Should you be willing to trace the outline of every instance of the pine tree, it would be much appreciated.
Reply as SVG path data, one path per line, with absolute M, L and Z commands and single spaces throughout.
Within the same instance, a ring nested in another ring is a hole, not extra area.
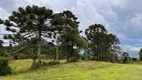
M 13 40 L 12 41 L 19 43 L 19 44 L 30 40 L 34 38 L 37 39 L 38 51 L 38 62 L 40 65 L 41 61 L 41 41 L 42 37 L 46 37 L 51 38 L 51 33 L 52 33 L 54 29 L 53 28 L 50 24 L 51 17 L 53 13 L 53 11 L 49 9 L 47 9 L 44 7 L 39 7 L 34 5 L 32 6 L 26 6 L 25 8 L 19 7 L 18 11 L 13 11 L 12 15 L 9 16 L 9 19 L 4 21 L 4 23 L 7 27 L 6 29 L 7 31 L 11 31 L 13 34 L 8 36 L 7 34 L 8 39 L 9 38 Z

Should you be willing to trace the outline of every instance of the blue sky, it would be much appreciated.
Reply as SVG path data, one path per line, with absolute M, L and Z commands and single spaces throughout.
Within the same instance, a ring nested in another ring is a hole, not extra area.
M 141 37 L 142 31 L 142 4 L 142 0 L 1 0 L 0 7 L 0 18 L 4 19 L 8 18 L 6 17 L 12 13 L 12 11 L 19 9 L 17 8 L 20 7 L 24 7 L 27 5 L 34 5 L 45 6 L 48 8 L 53 9 L 54 12 L 60 12 L 64 10 L 70 10 L 77 16 L 79 21 L 80 21 L 80 28 L 81 30 L 85 30 L 89 25 L 96 23 L 102 24 L 106 27 L 109 32 L 115 34 L 119 38 L 121 42 L 121 46 L 123 51 L 127 51 L 128 50 L 133 55 L 132 53 L 137 53 L 142 46 L 142 35 Z M 4 31 L 4 27 L 2 26 L 0 27 L 1 31 L 0 33 L 6 33 L 8 32 Z

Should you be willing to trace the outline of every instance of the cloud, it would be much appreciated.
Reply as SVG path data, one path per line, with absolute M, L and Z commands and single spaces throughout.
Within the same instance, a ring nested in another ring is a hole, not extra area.
M 0 18 L 3 19 L 7 19 L 7 18 L 9 14 L 7 11 L 2 8 L 0 8 Z
M 20 7 L 24 7 L 28 5 L 34 5 L 45 6 L 48 8 L 54 9 L 52 10 L 55 12 L 60 12 L 64 10 L 70 10 L 77 16 L 79 21 L 80 21 L 80 27 L 78 27 L 82 30 L 85 30 L 90 25 L 95 23 L 99 23 L 104 25 L 110 33 L 113 33 L 117 35 L 121 42 L 122 48 L 123 46 L 128 47 L 132 47 L 133 49 L 131 50 L 135 51 L 139 51 L 138 50 L 142 45 L 137 45 L 140 44 L 142 42 L 142 38 L 141 34 L 142 28 L 142 8 L 141 10 L 142 4 L 141 6 L 142 1 L 140 0 L 99 0 L 5 0 L 0 3 L 0 17 L 5 18 L 7 18 L 8 15 L 12 13 L 12 11 L 17 10 L 19 6 Z M 11 5 L 8 5 L 9 4 Z
M 120 46 L 124 49 L 122 51 L 128 52 L 129 51 L 134 51 L 139 52 L 142 47 L 137 47 L 129 45 L 122 45 Z
M 141 48 L 142 47 L 132 47 L 131 46 L 130 51 L 138 51 L 139 52 Z
M 135 28 L 134 26 L 137 26 L 137 28 L 142 29 L 141 25 L 142 27 L 142 13 L 140 14 L 137 13 L 134 15 L 135 16 L 130 19 L 130 24 Z
M 7 19 L 9 15 L 9 13 L 5 10 L 2 8 L 0 8 L 0 19 Z M 3 36 L 2 38 L 3 34 L 8 33 L 5 29 L 5 27 L 6 26 L 0 25 L 0 40 L 2 40 Z M 5 41 L 4 40 L 4 42 L 5 42 Z

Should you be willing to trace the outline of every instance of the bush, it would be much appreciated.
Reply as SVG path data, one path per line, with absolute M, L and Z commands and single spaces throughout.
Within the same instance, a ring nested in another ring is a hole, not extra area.
M 8 65 L 9 58 L 4 57 L 0 57 L 0 76 L 4 76 L 5 75 L 13 73 L 12 72 L 11 66 L 10 68 Z
M 81 57 L 78 51 L 79 50 L 73 50 L 73 53 L 71 55 L 70 62 L 75 62 L 79 61 L 80 56 Z
M 139 53 L 139 60 L 142 61 L 142 53 Z
M 133 61 L 138 61 L 138 58 L 132 58 Z
M 34 70 L 38 69 L 40 66 L 39 64 L 35 62 L 35 63 L 32 64 L 31 69 Z
M 47 63 L 47 65 L 52 65 L 50 66 L 60 64 L 60 62 L 58 61 L 49 61 L 51 62 Z

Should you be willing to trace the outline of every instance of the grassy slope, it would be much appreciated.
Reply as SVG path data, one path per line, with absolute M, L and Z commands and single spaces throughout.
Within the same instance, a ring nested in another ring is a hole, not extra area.
M 31 60 L 16 60 L 18 61 L 14 61 L 10 62 L 10 65 L 13 69 L 14 73 L 13 75 L 3 76 L 5 77 L 0 77 L 0 80 L 142 80 L 142 65 L 137 64 L 128 64 L 124 65 L 120 64 L 115 64 L 103 62 L 89 61 L 76 62 L 74 63 L 62 64 L 50 67 L 44 67 L 38 70 L 33 71 L 29 70 L 32 62 Z

